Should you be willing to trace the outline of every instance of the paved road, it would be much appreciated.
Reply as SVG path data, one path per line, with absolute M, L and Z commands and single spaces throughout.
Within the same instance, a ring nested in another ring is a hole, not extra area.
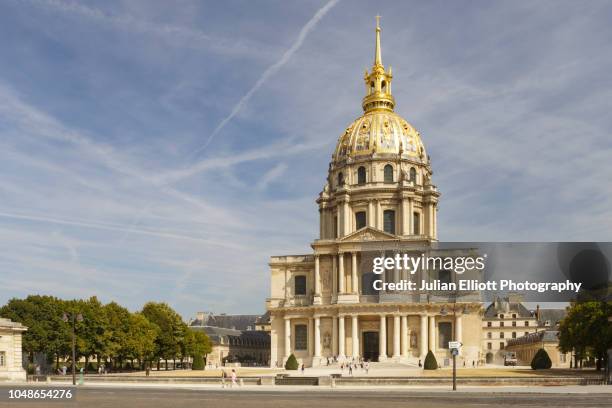
M 475 407 L 539 407 L 572 407 L 610 407 L 610 394 L 583 393 L 579 394 L 557 394 L 548 392 L 544 394 L 534 393 L 503 393 L 461 392 L 455 393 L 381 389 L 364 391 L 344 390 L 281 391 L 222 390 L 202 389 L 198 390 L 182 389 L 150 389 L 121 387 L 85 388 L 78 389 L 76 404 L 69 404 L 58 402 L 28 402 L 10 403 L 0 401 L 0 407 L 18 407 L 28 408 L 73 406 L 99 408 L 115 408 L 119 407 L 142 408 L 183 408 L 200 407 L 229 408 L 244 407 L 267 408 L 273 407 L 294 408 L 302 407 L 365 408 L 392 408 L 396 407 L 411 408 L 450 407 L 454 408 Z M 0 385 L 0 391 L 5 392 L 6 387 Z

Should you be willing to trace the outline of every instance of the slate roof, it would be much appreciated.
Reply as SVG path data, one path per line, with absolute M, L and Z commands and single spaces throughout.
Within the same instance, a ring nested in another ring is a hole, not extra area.
M 499 313 L 506 314 L 510 313 L 511 314 L 516 313 L 518 318 L 529 318 L 534 317 L 533 313 L 523 306 L 523 304 L 519 302 L 510 302 L 508 298 L 496 298 L 495 301 L 490 304 L 485 311 L 484 316 L 485 319 L 492 319 L 496 318 Z
M 259 315 L 231 315 L 223 314 L 215 315 L 211 313 L 204 313 L 202 318 L 197 318 L 191 321 L 189 325 L 192 327 L 204 326 L 208 326 L 228 329 L 241 330 L 253 329 L 256 321 L 259 317 Z
M 545 327 L 556 327 L 559 323 L 566 315 L 566 309 L 540 309 L 539 311 L 538 326 Z M 545 326 L 546 321 L 550 321 L 550 326 Z
M 508 347 L 515 345 L 524 344 L 531 344 L 545 342 L 558 342 L 558 336 L 559 332 L 555 330 L 545 330 L 541 331 L 522 336 L 515 339 L 510 339 L 506 342 Z

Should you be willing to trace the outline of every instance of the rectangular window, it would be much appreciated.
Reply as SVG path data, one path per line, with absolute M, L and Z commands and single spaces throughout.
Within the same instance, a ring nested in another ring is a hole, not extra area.
M 384 231 L 391 234 L 395 234 L 395 211 L 391 210 L 385 210 L 383 213 L 383 223 Z
M 338 238 L 338 229 L 339 231 L 338 224 L 338 217 L 336 216 L 334 216 L 334 224 L 333 229 L 334 237 L 337 238 Z
M 525 321 L 524 324 L 525 322 L 525 327 L 528 327 L 529 325 L 529 321 Z
M 420 215 L 418 212 L 414 212 L 416 213 L 413 213 L 413 234 L 416 235 L 420 235 L 421 231 L 420 224 Z
M 365 227 L 366 225 L 366 212 L 362 211 L 355 213 L 356 226 L 356 230 L 358 230 Z
M 530 332 L 525 332 L 524 334 L 526 337 L 529 333 Z
M 513 321 L 512 324 L 513 327 L 516 327 L 517 323 L 516 325 L 516 321 Z
M 0 367 L 4 367 L 6 364 L 6 353 L 4 351 L 0 351 Z
M 504 349 L 505 345 L 505 343 L 504 342 L 500 342 L 500 349 Z
M 514 319 L 518 316 L 516 314 L 512 314 L 512 318 Z
M 512 332 L 512 337 L 513 339 L 516 338 L 517 333 L 516 332 Z
M 498 338 L 503 339 L 505 334 L 503 333 L 505 332 L 500 332 L 500 337 Z
M 502 322 L 504 321 L 500 322 L 500 327 L 504 327 L 504 322 Z
M 490 339 L 492 338 L 492 333 L 490 332 L 487 333 L 487 338 Z
M 452 278 L 451 277 L 451 271 L 449 270 L 440 270 L 438 273 L 438 280 L 443 283 L 451 283 Z
M 493 343 L 489 342 L 487 344 L 487 350 L 491 350 L 492 348 L 492 344 Z
M 295 334 L 294 349 L 297 350 L 307 350 L 307 338 L 308 340 L 307 331 L 307 326 L 305 325 L 295 325 Z
M 487 327 L 492 327 L 492 322 L 487 322 Z
M 306 276 L 302 275 L 301 275 L 294 277 L 294 294 L 297 295 L 306 295 Z
M 448 322 L 440 322 L 438 325 L 438 329 L 439 333 L 438 338 L 439 341 L 438 348 L 443 349 L 448 349 L 448 342 L 452 340 L 452 323 Z

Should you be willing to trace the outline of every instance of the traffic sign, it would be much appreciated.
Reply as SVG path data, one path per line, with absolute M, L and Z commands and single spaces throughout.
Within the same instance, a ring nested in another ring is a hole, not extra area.
M 449 341 L 448 345 L 449 347 L 449 349 L 459 349 L 462 345 L 462 343 L 458 341 Z

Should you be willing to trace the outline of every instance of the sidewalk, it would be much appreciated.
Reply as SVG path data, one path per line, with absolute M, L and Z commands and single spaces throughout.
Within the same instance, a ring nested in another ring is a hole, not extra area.
M 141 389 L 145 388 L 174 390 L 178 389 L 191 390 L 211 390 L 229 392 L 295 392 L 299 391 L 335 393 L 350 392 L 350 393 L 361 392 L 371 393 L 375 392 L 420 393 L 453 393 L 452 389 L 448 386 L 387 386 L 383 385 L 371 386 L 338 386 L 333 388 L 324 386 L 294 386 L 248 385 L 222 388 L 220 384 L 178 384 L 135 382 L 131 383 L 115 382 L 106 382 L 104 383 L 87 383 L 77 388 L 103 388 L 110 389 L 117 388 L 122 389 L 137 388 Z M 569 386 L 491 386 L 487 387 L 479 386 L 459 386 L 456 392 L 473 393 L 522 393 L 545 394 L 612 394 L 612 385 L 571 385 Z M 62 387 L 73 386 L 65 383 L 51 382 L 53 383 L 32 383 L 22 384 L 18 386 L 37 386 L 44 387 L 53 386 Z

